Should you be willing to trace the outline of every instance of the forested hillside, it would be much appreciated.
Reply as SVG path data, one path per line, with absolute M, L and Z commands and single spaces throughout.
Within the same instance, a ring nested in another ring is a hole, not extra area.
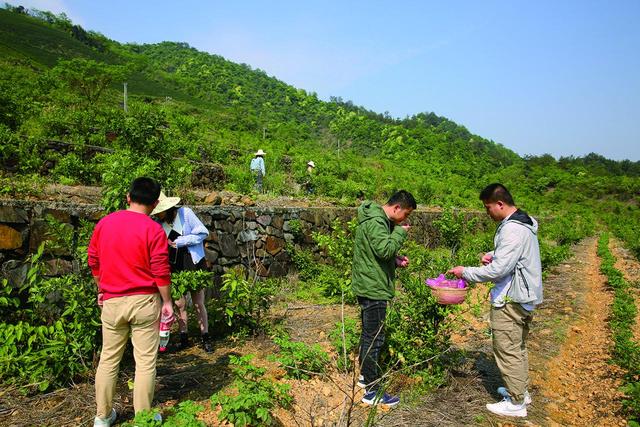
M 328 198 L 351 206 L 359 196 L 382 199 L 399 187 L 414 192 L 422 205 L 477 207 L 477 192 L 486 182 L 501 181 L 511 187 L 522 205 L 537 212 L 568 202 L 612 200 L 623 202 L 619 209 L 638 209 L 627 203 L 639 194 L 640 162 L 612 161 L 593 153 L 583 158 L 522 157 L 499 144 L 472 134 L 464 127 L 432 112 L 419 112 L 402 120 L 373 112 L 337 97 L 323 102 L 314 94 L 295 88 L 245 64 L 235 64 L 219 56 L 197 51 L 184 43 L 166 42 L 152 45 L 122 44 L 73 24 L 66 16 L 12 7 L 0 10 L 0 130 L 4 183 L 1 190 L 6 194 L 34 191 L 38 183 L 53 182 L 104 186 L 105 207 L 116 208 L 127 179 L 143 173 L 158 177 L 169 190 L 183 191 L 203 184 L 193 176 L 211 175 L 210 187 L 250 194 L 253 182 L 247 167 L 253 153 L 260 148 L 267 152 L 266 197 L 278 195 L 304 196 L 305 164 L 312 159 L 317 166 L 314 182 L 314 197 Z M 122 88 L 125 81 L 128 89 L 128 111 L 124 111 Z

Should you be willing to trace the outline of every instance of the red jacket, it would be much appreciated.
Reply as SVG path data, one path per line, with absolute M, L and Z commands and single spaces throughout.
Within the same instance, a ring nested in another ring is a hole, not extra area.
M 168 259 L 168 246 L 166 234 L 161 226 L 145 214 L 132 211 L 122 210 L 108 215 L 98 222 L 92 235 L 88 250 L 88 263 L 94 276 L 99 278 L 99 292 L 104 292 L 104 300 L 128 295 L 151 294 L 158 292 L 158 287 L 170 285 L 170 269 Z

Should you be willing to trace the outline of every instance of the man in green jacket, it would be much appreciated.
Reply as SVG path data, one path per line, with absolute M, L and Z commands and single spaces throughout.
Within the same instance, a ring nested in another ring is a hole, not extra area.
M 358 226 L 355 237 L 352 273 L 352 288 L 361 307 L 362 330 L 360 344 L 359 360 L 361 368 L 361 373 L 358 385 L 366 389 L 362 402 L 372 405 L 381 404 L 388 406 L 398 405 L 400 398 L 381 392 L 380 375 L 378 364 L 379 353 L 384 341 L 384 326 L 388 301 L 394 298 L 395 290 L 395 267 L 407 267 L 409 259 L 405 256 L 398 256 L 398 252 L 406 238 L 410 225 L 401 225 L 416 207 L 416 201 L 410 193 L 403 189 L 392 195 L 385 205 L 381 206 L 371 201 L 366 201 L 358 208 Z

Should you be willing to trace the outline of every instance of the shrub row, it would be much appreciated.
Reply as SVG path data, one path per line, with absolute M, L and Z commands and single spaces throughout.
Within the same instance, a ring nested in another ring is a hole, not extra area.
M 623 404 L 630 414 L 629 426 L 640 426 L 640 345 L 634 341 L 633 331 L 637 310 L 633 296 L 630 291 L 630 286 L 621 272 L 614 267 L 616 260 L 609 249 L 609 235 L 605 233 L 600 236 L 598 243 L 598 254 L 602 260 L 600 270 L 607 278 L 607 282 L 613 289 L 615 294 L 610 321 L 610 325 L 614 342 L 613 361 L 626 371 L 624 390 L 626 396 Z

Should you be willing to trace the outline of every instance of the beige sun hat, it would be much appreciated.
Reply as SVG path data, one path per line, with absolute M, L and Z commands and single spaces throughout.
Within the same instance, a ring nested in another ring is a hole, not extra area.
M 177 205 L 180 201 L 180 197 L 168 197 L 161 191 L 158 199 L 158 203 L 154 209 L 151 213 L 151 215 L 155 215 L 159 213 L 163 212 Z
M 261 149 L 260 149 L 254 154 L 257 156 L 263 156 L 267 154 Z
M 315 168 L 315 164 L 314 161 L 310 161 L 306 164 L 309 166 Z

